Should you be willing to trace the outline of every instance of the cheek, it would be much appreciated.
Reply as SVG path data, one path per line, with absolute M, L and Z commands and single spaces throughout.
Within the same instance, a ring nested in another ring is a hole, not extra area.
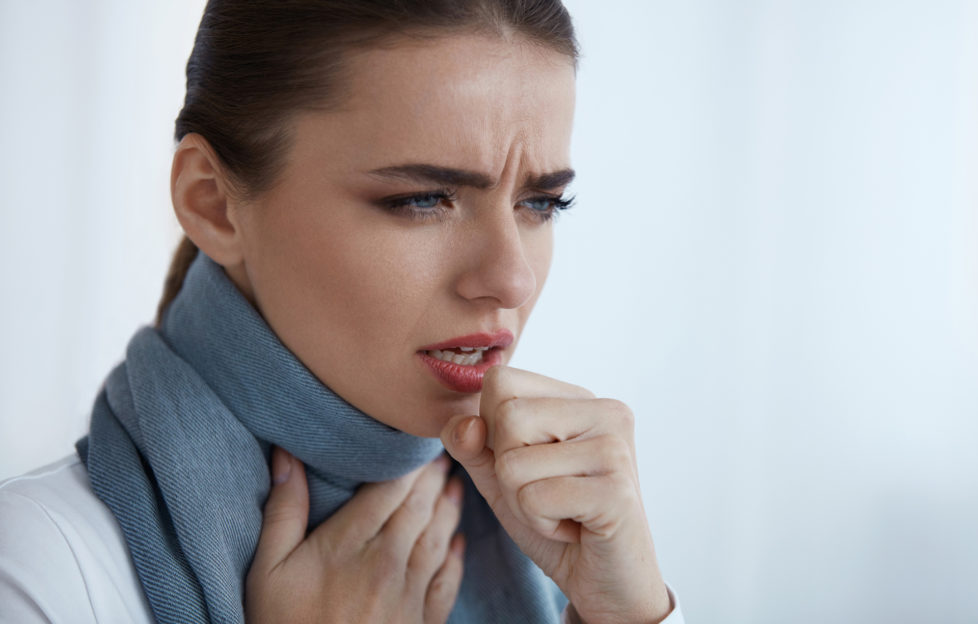
M 397 335 L 413 324 L 413 318 L 422 314 L 421 308 L 431 295 L 433 269 L 431 253 L 419 251 L 419 247 L 403 236 L 363 218 L 346 218 L 338 209 L 330 213 L 317 213 L 272 219 L 262 223 L 252 246 L 248 270 L 254 284 L 256 301 L 271 325 L 287 342 L 318 342 L 324 339 L 363 344 L 404 340 Z
M 528 262 L 537 280 L 537 296 L 542 289 L 548 276 L 552 261 L 554 244 L 553 229 L 553 223 L 524 237 L 524 248 Z
M 553 255 L 553 229 L 551 225 L 524 236 L 524 252 L 528 263 L 536 279 L 536 291 L 529 301 L 520 308 L 520 324 L 521 330 L 537 301 L 548 277 Z

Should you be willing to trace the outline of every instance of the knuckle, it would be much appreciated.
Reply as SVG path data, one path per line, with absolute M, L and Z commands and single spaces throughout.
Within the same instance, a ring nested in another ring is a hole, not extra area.
M 439 554 L 445 551 L 452 534 L 453 527 L 446 523 L 433 523 L 419 538 L 416 546 L 422 553 L 432 553 Z
M 521 510 L 526 516 L 530 517 L 540 514 L 542 494 L 541 488 L 538 482 L 534 482 L 524 486 L 517 491 L 516 498 Z
M 448 560 L 443 568 L 430 582 L 428 588 L 428 599 L 438 601 L 451 602 L 457 592 L 462 574 L 462 567 L 461 563 L 455 560 Z
M 633 483 L 631 480 L 627 480 L 622 486 L 622 496 L 621 498 L 623 509 L 631 509 L 640 508 L 642 505 L 641 497 L 637 488 L 635 488 Z
M 609 489 L 613 494 L 613 498 L 621 507 L 631 507 L 640 502 L 640 496 L 633 480 L 627 472 L 618 472 L 610 476 L 610 484 Z
M 302 509 L 300 505 L 289 503 L 284 503 L 279 505 L 271 506 L 266 507 L 264 514 L 264 529 L 274 531 L 276 527 L 293 522 L 296 519 L 301 517 Z
M 541 535 L 554 535 L 559 523 L 549 519 L 537 516 L 532 516 L 529 520 L 532 529 Z
M 581 398 L 590 399 L 595 399 L 596 395 L 588 389 L 581 386 L 572 386 L 575 390 L 580 396 Z
M 634 425 L 634 414 L 627 404 L 617 399 L 598 399 L 601 403 L 604 412 L 613 416 L 620 424 L 630 427 Z
M 434 532 L 429 530 L 424 532 L 420 537 L 415 547 L 423 554 L 431 554 L 436 553 L 440 550 L 443 540 Z
M 415 545 L 413 552 L 407 564 L 407 569 L 413 573 L 418 573 L 431 568 L 434 562 L 436 554 L 436 545 L 429 540 L 422 541 L 420 540 Z
M 445 575 L 438 575 L 430 582 L 428 590 L 429 598 L 437 600 L 444 600 L 450 597 L 454 590 L 454 584 L 453 580 L 445 577 Z
M 504 487 L 509 488 L 515 487 L 518 483 L 520 468 L 520 459 L 519 454 L 514 451 L 519 449 L 515 449 L 506 452 L 496 457 L 496 461 L 495 470 L 497 478 Z
M 620 437 L 614 436 L 606 436 L 601 445 L 601 451 L 603 460 L 606 465 L 613 468 L 627 468 L 631 466 L 632 462 L 632 454 L 630 445 Z
M 514 432 L 519 424 L 519 416 L 524 403 L 520 398 L 512 397 L 501 402 L 497 407 L 495 416 L 496 418 L 496 431 L 497 435 L 501 432 Z

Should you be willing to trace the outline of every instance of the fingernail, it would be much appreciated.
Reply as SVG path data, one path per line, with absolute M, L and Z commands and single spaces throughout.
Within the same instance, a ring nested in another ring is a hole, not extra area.
M 444 473 L 447 473 L 450 467 L 450 463 L 447 455 L 443 453 L 434 460 L 435 465 Z
M 453 442 L 455 446 L 460 445 L 467 436 L 469 431 L 474 423 L 474 417 L 470 417 L 465 419 L 464 419 L 456 425 L 453 434 Z
M 451 551 L 456 557 L 462 558 L 464 553 L 466 542 L 464 534 L 458 532 L 453 540 L 451 547 Z
M 460 480 L 457 477 L 450 480 L 445 489 L 445 494 L 447 498 L 457 506 L 461 506 L 463 494 L 463 488 Z
M 273 485 L 279 485 L 285 483 L 291 475 L 293 462 L 290 455 L 285 451 L 279 447 L 275 447 L 272 456 L 272 465 Z

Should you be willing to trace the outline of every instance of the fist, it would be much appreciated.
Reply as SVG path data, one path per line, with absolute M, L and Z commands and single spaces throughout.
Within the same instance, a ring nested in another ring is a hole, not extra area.
M 631 410 L 620 401 L 598 398 L 583 388 L 517 369 L 496 366 L 484 377 L 479 416 L 458 416 L 447 422 L 441 437 L 449 453 L 464 466 L 501 523 L 520 548 L 561 587 L 584 622 L 660 622 L 670 611 L 669 599 L 657 563 L 639 489 L 634 444 L 634 419 Z

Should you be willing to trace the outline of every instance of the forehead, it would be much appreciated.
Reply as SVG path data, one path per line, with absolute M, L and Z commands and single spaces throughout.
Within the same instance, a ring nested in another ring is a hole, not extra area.
M 405 41 L 355 54 L 348 63 L 348 96 L 339 110 L 313 116 L 312 125 L 319 124 L 319 135 L 336 147 L 355 148 L 348 152 L 350 163 L 373 167 L 417 160 L 448 166 L 461 166 L 499 175 L 516 154 L 521 168 L 551 170 L 567 167 L 574 107 L 575 71 L 571 60 L 559 52 L 520 39 L 475 35 L 463 35 Z

